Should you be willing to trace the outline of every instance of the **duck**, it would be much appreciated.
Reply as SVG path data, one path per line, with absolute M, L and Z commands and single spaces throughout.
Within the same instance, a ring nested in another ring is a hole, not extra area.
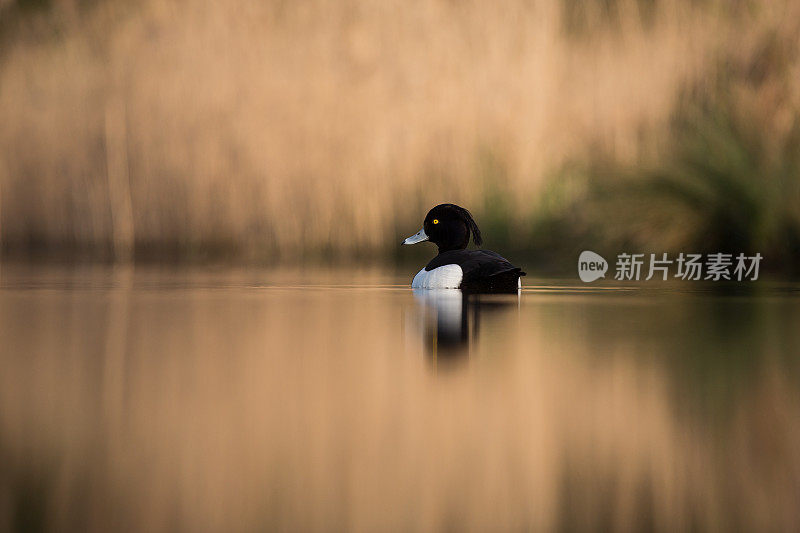
M 403 241 L 402 245 L 411 245 L 423 242 L 430 242 L 438 246 L 438 254 L 421 270 L 414 277 L 411 285 L 413 289 L 460 289 L 466 292 L 489 293 L 504 293 L 517 292 L 521 287 L 521 277 L 527 274 L 497 253 L 489 250 L 479 249 L 466 250 L 471 238 L 477 247 L 483 244 L 481 233 L 476 222 L 468 210 L 455 204 L 446 203 L 435 206 L 427 213 L 421 230 Z

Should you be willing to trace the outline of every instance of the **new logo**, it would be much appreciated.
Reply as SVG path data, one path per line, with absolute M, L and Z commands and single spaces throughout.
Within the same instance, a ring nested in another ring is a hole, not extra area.
M 604 278 L 608 268 L 608 263 L 603 257 L 596 253 L 588 250 L 582 252 L 579 257 L 578 264 L 578 270 L 579 276 L 582 281 L 587 283 L 592 282 L 600 278 Z

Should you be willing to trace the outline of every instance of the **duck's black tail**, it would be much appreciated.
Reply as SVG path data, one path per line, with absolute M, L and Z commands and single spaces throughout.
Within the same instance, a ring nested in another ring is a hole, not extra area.
M 519 278 L 527 274 L 519 268 L 515 267 L 511 269 L 495 273 L 488 276 L 470 281 L 463 282 L 461 287 L 462 291 L 473 293 L 516 293 L 519 288 Z

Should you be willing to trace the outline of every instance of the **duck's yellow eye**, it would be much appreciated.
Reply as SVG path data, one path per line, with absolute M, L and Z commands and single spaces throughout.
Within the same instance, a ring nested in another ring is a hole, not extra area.
M 439 223 L 438 219 L 433 219 L 432 223 L 434 224 L 434 225 Z

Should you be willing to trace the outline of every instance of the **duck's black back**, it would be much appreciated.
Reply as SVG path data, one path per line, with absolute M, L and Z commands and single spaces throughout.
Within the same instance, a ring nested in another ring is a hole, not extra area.
M 430 271 L 439 267 L 451 264 L 458 264 L 464 272 L 460 288 L 465 291 L 476 292 L 514 292 L 518 289 L 519 277 L 526 275 L 520 268 L 514 266 L 499 254 L 488 250 L 469 250 L 464 249 L 443 252 L 438 255 L 426 265 L 425 270 Z

